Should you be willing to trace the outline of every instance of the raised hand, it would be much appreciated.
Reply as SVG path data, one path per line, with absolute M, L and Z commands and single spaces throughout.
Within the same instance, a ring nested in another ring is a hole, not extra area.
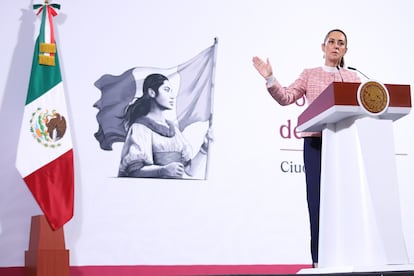
M 262 77 L 266 78 L 271 76 L 273 72 L 272 71 L 272 67 L 268 58 L 265 61 L 256 56 L 255 55 L 252 59 L 253 65 L 260 74 Z

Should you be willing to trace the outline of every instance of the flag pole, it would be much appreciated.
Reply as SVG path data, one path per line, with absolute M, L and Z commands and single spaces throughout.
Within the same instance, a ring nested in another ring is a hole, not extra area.
M 215 82 L 216 61 L 217 57 L 218 39 L 218 37 L 215 37 L 214 40 L 214 48 L 213 61 L 212 76 L 213 76 L 211 80 L 212 86 L 211 84 L 212 89 L 211 94 L 212 99 L 211 100 L 211 115 L 209 121 L 209 126 L 213 125 L 212 124 L 212 118 L 214 102 L 214 98 Z
M 210 112 L 209 123 L 209 128 L 211 128 L 213 123 L 212 121 L 213 113 L 214 100 L 215 82 L 216 60 L 217 58 L 218 38 L 218 37 L 214 37 L 214 44 L 213 63 L 212 73 L 211 84 L 211 94 L 210 92 L 211 98 Z M 206 161 L 205 173 L 204 178 L 207 179 L 208 172 L 209 166 L 209 154 L 207 154 Z M 209 142 L 209 151 L 210 149 L 210 140 Z

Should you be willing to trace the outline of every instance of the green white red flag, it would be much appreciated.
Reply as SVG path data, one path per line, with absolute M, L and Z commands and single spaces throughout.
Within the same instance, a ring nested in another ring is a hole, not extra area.
M 73 148 L 68 119 L 68 114 L 54 33 L 53 17 L 57 15 L 60 5 L 47 3 L 43 5 L 33 5 L 34 9 L 41 18 L 40 31 L 35 43 L 34 54 L 28 90 L 22 122 L 17 153 L 16 166 L 24 181 L 42 210 L 51 227 L 55 230 L 60 228 L 73 217 L 74 195 L 74 175 Z

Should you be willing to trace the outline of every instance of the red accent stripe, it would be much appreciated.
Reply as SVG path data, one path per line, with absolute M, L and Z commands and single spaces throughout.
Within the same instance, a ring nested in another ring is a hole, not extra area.
M 52 7 L 48 6 L 47 7 L 48 19 L 50 27 L 50 42 L 51 44 L 55 43 L 54 27 L 53 22 L 53 16 L 55 16 L 57 14 L 55 10 Z M 54 56 L 54 53 L 50 53 L 50 56 Z
M 74 178 L 73 155 L 73 148 L 56 159 L 24 178 L 24 180 L 46 217 L 53 230 L 58 229 L 73 217 L 74 193 Z
M 37 15 L 39 15 L 42 11 L 43 9 L 43 5 L 42 8 L 41 6 L 36 14 Z
M 115 275 L 122 276 L 166 276 L 179 275 L 183 276 L 208 275 L 249 275 L 291 274 L 295 274 L 302 269 L 311 268 L 311 265 L 298 264 L 290 265 L 284 265 L 281 264 L 277 265 L 173 265 L 165 266 L 159 265 L 147 266 L 143 265 L 135 266 L 76 266 L 70 268 L 70 276 L 111 276 Z M 0 275 L 17 276 L 24 276 L 24 267 L 11 267 L 9 268 L 0 268 Z

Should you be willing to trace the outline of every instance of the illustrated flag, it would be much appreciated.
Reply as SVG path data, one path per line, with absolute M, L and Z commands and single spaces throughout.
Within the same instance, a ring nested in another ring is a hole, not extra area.
M 36 40 L 29 84 L 22 122 L 17 152 L 16 166 L 24 181 L 42 210 L 52 229 L 57 230 L 73 217 L 74 195 L 74 176 L 73 149 L 63 85 L 54 33 L 53 17 L 57 15 L 57 11 L 61 6 L 57 4 L 49 4 L 43 5 L 33 5 L 34 9 L 41 18 L 40 32 Z
M 101 97 L 93 106 L 99 109 L 97 116 L 97 120 L 99 124 L 99 128 L 95 135 L 100 144 L 101 148 L 105 150 L 112 150 L 112 144 L 115 142 L 124 142 L 127 134 L 122 118 L 126 108 L 135 98 L 139 98 L 142 94 L 142 87 L 144 80 L 149 74 L 156 73 L 164 74 L 169 80 L 175 90 L 177 91 L 176 114 L 175 118 L 181 131 L 193 123 L 208 121 L 211 125 L 214 84 L 215 62 L 217 44 L 218 42 L 216 38 L 214 44 L 184 63 L 170 68 L 140 67 L 134 67 L 117 76 L 105 74 L 95 82 L 95 86 L 101 90 Z

